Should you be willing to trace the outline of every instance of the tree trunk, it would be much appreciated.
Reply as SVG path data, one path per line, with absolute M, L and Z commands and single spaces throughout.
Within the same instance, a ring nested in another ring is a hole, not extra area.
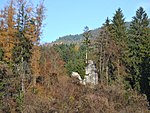
M 22 77 L 21 83 L 21 87 L 23 94 L 25 93 L 25 89 L 24 82 L 24 77 Z
M 108 72 L 108 64 L 106 67 L 106 84 L 108 87 L 108 79 L 109 81 Z
M 33 87 L 36 87 L 36 75 L 34 75 L 33 78 Z
M 105 63 L 106 65 L 105 58 L 105 51 L 104 49 L 103 56 L 103 60 L 102 69 L 103 81 L 104 82 L 106 82 L 104 78 L 105 72 L 104 74 L 105 68 Z
M 23 57 L 22 56 L 21 63 L 21 71 L 20 69 L 21 73 L 21 88 L 24 95 L 25 92 L 25 87 L 24 82 L 25 76 L 24 63 Z
M 100 62 L 99 66 L 100 70 L 99 68 L 100 72 L 100 77 L 101 83 L 103 83 L 103 79 L 102 70 L 102 44 L 101 42 L 100 49 L 100 54 L 99 52 L 100 56 L 100 60 L 99 58 Z
M 117 80 L 119 78 L 120 74 L 120 61 L 118 57 L 117 66 Z
M 86 47 L 86 64 L 88 64 L 88 51 Z

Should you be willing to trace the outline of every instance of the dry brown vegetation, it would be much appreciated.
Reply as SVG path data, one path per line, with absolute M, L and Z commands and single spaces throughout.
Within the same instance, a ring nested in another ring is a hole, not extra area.
M 45 85 L 41 80 L 36 82 L 37 83 L 36 87 L 28 87 L 25 94 L 23 99 L 22 110 L 23 113 L 119 113 L 117 112 L 124 113 L 148 113 L 147 105 L 146 96 L 138 94 L 138 93 L 131 90 L 127 91 L 122 88 L 121 85 L 107 86 L 99 84 L 97 86 L 93 87 L 86 86 L 80 85 L 78 80 L 75 78 L 70 78 L 66 76 L 57 75 L 53 74 L 55 75 L 49 75 L 51 79 L 49 79 L 49 86 Z M 8 88 L 7 95 L 3 100 L 4 107 L 2 113 L 11 112 L 13 113 L 18 112 L 19 107 L 14 95 L 16 94 L 15 90 L 13 90 L 13 76 L 11 81 L 11 78 L 8 84 L 12 84 L 12 87 Z M 1 77 L 11 74 L 11 73 L 6 65 L 2 64 L 1 65 Z
M 91 88 L 87 86 L 80 85 L 76 79 L 68 78 L 62 76 L 58 78 L 58 82 L 54 84 L 52 84 L 48 91 L 45 87 L 39 84 L 38 84 L 36 88 L 36 94 L 32 94 L 31 90 L 27 92 L 25 96 L 24 111 L 26 113 L 78 113 L 118 113 L 116 112 L 125 113 L 148 113 L 147 106 L 146 97 L 138 94 L 136 92 L 132 91 L 128 91 L 128 92 L 124 90 L 120 87 L 118 86 L 114 86 L 108 87 L 100 85 L 100 84 L 92 88 Z
M 91 44 L 89 38 L 92 37 L 91 31 L 86 28 L 87 32 L 84 33 L 85 40 L 85 46 L 84 44 L 80 46 L 72 44 L 68 45 L 66 44 L 49 46 L 47 45 L 40 45 L 40 41 L 42 33 L 43 21 L 45 17 L 44 13 L 45 9 L 43 0 L 35 7 L 29 4 L 28 5 L 28 0 L 10 0 L 10 3 L 1 10 L 0 11 L 0 113 L 148 113 L 148 99 L 150 103 L 150 90 L 149 70 L 150 64 L 148 63 L 149 59 L 149 43 L 144 42 L 149 42 L 150 30 L 148 27 L 148 17 L 142 7 L 136 12 L 144 12 L 140 15 L 136 15 L 133 19 L 130 30 L 135 32 L 126 34 L 126 29 L 123 15 L 120 7 L 113 18 L 112 24 L 110 24 L 108 19 L 99 34 Z M 71 71 L 79 72 L 82 77 L 85 75 L 85 66 L 88 59 L 92 59 L 96 62 L 97 70 L 99 74 L 99 84 L 95 86 L 87 85 L 81 85 L 78 79 L 69 77 Z M 136 26 L 145 26 L 140 28 L 137 30 Z M 143 15 L 143 20 L 139 19 Z M 137 39 L 142 41 L 137 43 Z M 142 25 L 141 21 L 145 22 Z M 131 43 L 126 43 L 131 40 Z M 119 20 L 119 24 L 116 24 Z M 135 31 L 141 31 L 138 33 Z M 136 50 L 135 48 L 141 48 Z

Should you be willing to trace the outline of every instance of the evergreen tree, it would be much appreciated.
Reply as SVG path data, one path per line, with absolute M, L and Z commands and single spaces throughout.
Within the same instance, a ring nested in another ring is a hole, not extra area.
M 114 62 L 116 69 L 117 67 L 116 73 L 117 71 L 117 78 L 119 79 L 123 78 L 119 76 L 122 75 L 123 77 L 123 72 L 121 72 L 122 68 L 121 70 L 122 67 L 121 66 L 123 62 L 124 52 L 124 51 L 126 47 L 127 36 L 126 33 L 126 29 L 124 16 L 121 9 L 119 7 L 115 14 L 112 21 L 112 28 L 110 32 L 111 34 L 111 36 L 115 43 L 116 48 L 115 49 L 114 61 L 115 63 Z
M 147 14 L 141 6 L 136 12 L 136 15 L 134 16 L 129 29 L 128 34 L 129 34 L 128 39 L 128 46 L 129 48 L 127 56 L 128 56 L 126 60 L 128 63 L 129 70 L 131 75 L 129 76 L 131 85 L 132 87 L 133 88 L 137 90 L 147 94 L 149 99 L 150 97 L 150 88 L 149 83 L 150 83 L 148 78 L 150 77 L 150 68 L 149 70 L 150 64 L 150 44 L 150 30 L 148 27 L 149 23 Z
M 101 83 L 112 84 L 114 80 L 115 82 L 117 79 L 118 78 L 122 78 L 118 76 L 120 75 L 119 74 L 122 73 L 118 71 L 118 68 L 121 68 L 120 64 L 118 67 L 118 60 L 122 59 L 121 58 L 121 51 L 118 50 L 121 50 L 121 43 L 120 38 L 118 34 L 119 34 L 117 30 L 119 29 L 118 27 L 122 25 L 117 25 L 122 23 L 123 22 L 118 22 L 118 20 L 123 20 L 119 18 L 124 16 L 116 16 L 119 15 L 124 15 L 120 13 L 120 9 L 118 9 L 119 11 L 115 11 L 117 12 L 114 16 L 113 23 L 111 24 L 109 19 L 107 18 L 105 22 L 102 27 L 98 37 L 97 36 L 95 44 L 96 46 L 97 62 Z M 116 71 L 119 73 L 117 76 L 116 75 Z M 120 81 L 118 80 L 118 82 L 122 82 Z M 119 12 L 119 14 L 117 13 Z
M 30 58 L 31 53 L 32 45 L 31 41 L 29 37 L 27 37 L 27 31 L 29 27 L 28 24 L 30 21 L 27 13 L 25 8 L 25 4 L 26 3 L 22 2 L 17 3 L 19 4 L 19 6 L 17 18 L 17 30 L 16 37 L 18 40 L 18 42 L 16 42 L 16 45 L 14 49 L 14 62 L 16 63 L 20 63 L 20 61 L 22 61 L 22 58 L 24 63 L 24 61 L 28 63 Z
M 85 45 L 79 45 L 71 44 L 69 45 L 63 44 L 61 45 L 56 45 L 55 47 L 56 49 L 59 53 L 62 58 L 65 62 L 65 66 L 67 70 L 69 76 L 70 75 L 71 75 L 72 72 L 77 72 L 82 76 L 80 77 L 84 78 L 85 72 L 85 65 L 86 67 L 85 60 L 85 52 L 86 48 Z
M 0 61 L 2 61 L 3 57 L 3 51 L 1 47 L 0 48 Z
M 91 32 L 87 26 L 84 28 L 84 33 L 83 34 L 84 38 L 85 38 L 83 43 L 86 45 L 86 64 L 88 64 L 88 55 L 89 49 L 90 39 L 89 39 L 91 36 Z
M 121 9 L 119 7 L 117 11 L 116 11 L 114 16 L 113 17 L 112 24 L 112 28 L 113 28 L 111 32 L 112 32 L 113 37 L 116 39 L 116 43 L 119 43 L 120 44 L 122 40 L 123 42 L 126 37 L 126 29 L 124 16 Z
M 97 64 L 98 68 L 99 76 L 101 83 L 105 83 L 105 78 L 107 78 L 108 78 L 108 76 L 106 77 L 105 75 L 105 71 L 108 64 L 109 55 L 107 54 L 108 40 L 109 40 L 108 37 L 109 39 L 108 31 L 104 28 L 107 28 L 103 26 L 100 31 L 98 37 L 96 37 L 95 43 L 94 45 L 96 46 L 95 50 L 96 58 L 97 60 L 95 61 L 99 64 Z
M 21 91 L 19 91 L 19 94 L 22 93 L 24 94 L 25 92 L 25 82 L 27 82 L 31 79 L 30 75 L 31 76 L 30 62 L 32 46 L 33 46 L 31 38 L 33 38 L 31 32 L 28 31 L 31 31 L 31 20 L 32 20 L 29 14 L 31 14 L 28 11 L 29 7 L 27 7 L 26 2 L 27 1 L 18 0 L 18 7 L 17 20 L 16 29 L 17 31 L 15 37 L 17 41 L 15 42 L 15 46 L 13 50 L 13 59 L 15 66 L 14 64 L 15 69 L 14 72 L 18 75 L 20 76 L 20 87 Z M 27 76 L 28 75 L 30 76 Z

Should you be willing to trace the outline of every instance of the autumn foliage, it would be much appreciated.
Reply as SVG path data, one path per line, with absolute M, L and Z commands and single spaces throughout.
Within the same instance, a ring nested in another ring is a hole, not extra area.
M 86 28 L 83 35 L 85 38 L 84 43 L 72 44 L 66 44 L 60 43 L 52 44 L 40 44 L 40 40 L 42 36 L 43 21 L 45 17 L 44 13 L 45 9 L 43 0 L 35 7 L 27 0 L 10 0 L 7 5 L 0 12 L 0 113 L 148 113 L 148 102 L 150 99 L 150 84 L 149 69 L 150 65 L 149 60 L 149 43 L 150 30 L 148 27 L 148 17 L 142 7 L 138 9 L 129 29 L 126 28 L 124 17 L 121 9 L 119 8 L 113 18 L 112 23 L 108 18 L 102 28 L 98 31 L 98 35 L 92 35 L 93 31 Z M 99 74 L 99 83 L 91 88 L 89 85 L 81 85 L 79 80 L 70 76 L 73 71 L 78 72 L 83 79 L 85 75 L 85 67 L 89 59 L 91 59 L 95 62 L 98 74 Z

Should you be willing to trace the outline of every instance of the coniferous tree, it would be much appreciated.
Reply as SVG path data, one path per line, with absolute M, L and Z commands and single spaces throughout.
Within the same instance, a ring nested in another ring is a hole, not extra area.
M 112 84 L 113 81 L 117 79 L 116 78 L 115 72 L 116 68 L 114 67 L 117 67 L 116 62 L 117 62 L 116 60 L 118 57 L 118 47 L 116 43 L 118 42 L 116 41 L 115 37 L 113 37 L 116 32 L 114 31 L 116 30 L 112 28 L 116 25 L 111 24 L 109 19 L 107 18 L 105 22 L 102 27 L 98 37 L 97 36 L 95 44 L 97 49 L 96 55 L 97 54 L 98 67 L 101 83 Z M 119 45 L 119 42 L 118 43 Z
M 10 4 L 7 10 L 8 10 L 7 13 L 6 20 L 7 28 L 6 26 L 7 31 L 6 42 L 5 41 L 6 44 L 4 48 L 4 52 L 5 50 L 4 55 L 4 60 L 8 62 L 12 62 L 12 51 L 14 47 L 14 42 L 16 41 L 15 38 L 15 34 L 16 30 L 15 27 L 16 23 L 14 19 L 15 13 L 15 9 L 13 5 L 14 5 L 14 4 L 13 0 L 11 0 L 10 3 Z
M 5 23 L 6 11 L 6 6 L 4 9 L 0 11 L 0 44 L 1 50 L 3 50 L 4 53 L 4 48 L 6 44 L 6 35 L 7 31 L 6 33 L 6 27 L 5 29 L 6 23 L 5 25 L 6 21 Z M 3 51 L 1 51 L 1 52 L 2 52 Z M 3 59 L 2 58 L 2 60 L 3 60 Z
M 15 37 L 14 39 L 15 33 L 15 20 L 14 15 L 15 17 L 15 11 L 14 4 L 13 0 L 11 0 L 9 6 L 7 6 L 3 9 L 5 10 L 1 10 L 0 19 L 1 17 L 1 23 L 0 23 L 1 25 L 0 32 L 1 30 L 0 35 L 1 41 L 0 41 L 2 49 L 3 49 L 4 55 L 3 60 L 4 60 L 8 63 L 12 62 L 12 52 L 14 45 L 15 39 L 14 41 Z
M 40 52 L 40 48 L 39 43 L 41 34 L 41 30 L 44 17 L 44 10 L 43 1 L 36 9 L 29 5 L 27 0 L 19 0 L 13 1 L 15 0 L 10 0 L 9 5 L 4 8 L 4 9 L 0 11 L 0 60 L 4 60 L 8 63 L 12 63 L 14 64 L 10 66 L 14 66 L 13 70 L 14 74 L 10 79 L 19 79 L 17 83 L 16 82 L 15 80 L 15 83 L 9 82 L 9 83 L 12 87 L 14 84 L 18 84 L 16 86 L 16 91 L 19 91 L 17 98 L 17 102 L 19 106 L 19 110 L 22 111 L 24 98 L 25 86 L 29 85 L 31 77 L 31 70 L 33 75 L 34 75 L 40 72 L 39 66 Z M 9 81 L 9 78 L 5 77 L 7 82 L 7 80 Z M 10 95 L 9 91 L 7 91 L 8 95 Z M 1 79 L 0 77 L 0 81 L 1 83 Z M 4 85 L 2 84 L 0 83 L 0 85 Z M 8 67 L 11 68 L 13 67 Z M 10 103 L 5 103 L 8 104 Z
M 85 38 L 83 43 L 86 45 L 86 64 L 88 64 L 88 55 L 89 49 L 90 39 L 89 39 L 91 36 L 91 32 L 87 26 L 84 28 L 84 33 L 83 34 L 84 38 Z
M 124 50 L 126 47 L 127 36 L 126 33 L 126 29 L 124 16 L 121 9 L 119 7 L 115 14 L 112 21 L 112 28 L 110 32 L 111 32 L 111 36 L 115 42 L 116 48 L 115 56 L 114 61 L 115 59 L 115 65 L 117 69 L 117 77 L 118 79 L 121 78 L 123 77 L 119 77 L 122 72 L 119 70 L 121 70 L 121 66 L 123 61 L 123 59 L 122 59 L 124 55 Z
M 3 30 L 4 26 L 3 15 L 3 10 L 0 10 L 0 62 L 2 60 L 3 56 L 3 47 L 4 43 Z
M 116 10 L 114 17 L 113 15 L 112 25 L 112 29 L 111 33 L 112 31 L 112 36 L 116 39 L 116 43 L 120 44 L 122 42 L 122 40 L 123 42 L 126 37 L 126 29 L 124 16 L 121 9 L 119 7 L 117 11 Z
M 64 61 L 65 63 L 65 67 L 68 73 L 68 75 L 72 75 L 70 74 L 75 71 L 76 72 L 77 72 L 82 76 L 80 77 L 84 78 L 85 72 L 85 65 L 86 67 L 85 58 L 85 52 L 86 48 L 85 45 L 82 45 L 78 46 L 80 45 L 71 44 L 69 45 L 63 44 L 61 45 L 57 45 L 55 46 L 56 50 L 57 50 Z
M 96 60 L 98 64 L 98 70 L 101 83 L 106 83 L 108 80 L 106 80 L 106 82 L 105 81 L 105 79 L 109 79 L 108 78 L 107 74 L 106 76 L 105 74 L 106 68 L 108 64 L 109 55 L 107 53 L 108 42 L 109 38 L 108 40 L 109 36 L 107 29 L 106 31 L 106 26 L 103 26 L 101 29 L 100 33 L 99 31 L 99 36 L 97 37 L 95 41 L 96 51 L 95 51 L 97 56 L 97 60 Z
M 16 29 L 17 31 L 15 37 L 16 35 L 16 40 L 19 40 L 15 42 L 15 46 L 13 50 L 13 59 L 15 66 L 16 70 L 14 71 L 18 73 L 21 79 L 20 81 L 21 86 L 21 90 L 24 94 L 25 92 L 25 81 L 29 80 L 30 79 L 29 76 L 25 76 L 31 74 L 30 64 L 31 52 L 33 44 L 32 43 L 31 38 L 33 38 L 31 34 L 29 29 L 31 29 L 30 25 L 31 21 L 31 17 L 29 17 L 29 13 L 30 14 L 28 11 L 29 7 L 27 7 L 26 2 L 27 1 L 18 0 L 18 7 L 17 20 Z
M 15 10 L 14 5 L 13 7 L 14 3 L 13 0 L 11 0 L 9 6 L 7 6 L 3 9 L 5 10 L 1 10 L 1 14 L 0 19 L 1 17 L 1 23 L 0 23 L 1 25 L 0 32 L 1 30 L 0 34 L 1 42 L 0 40 L 1 46 L 2 48 L 4 53 L 3 60 L 7 62 L 8 63 L 12 62 L 12 52 L 14 45 L 15 39 L 14 41 L 15 37 L 14 39 L 15 33 L 15 19 L 14 21 Z
M 32 71 L 33 77 L 33 86 L 37 85 L 36 84 L 36 79 L 38 75 L 39 77 L 40 71 L 40 58 L 41 56 L 40 47 L 39 43 L 40 45 L 40 39 L 42 31 L 41 32 L 43 25 L 43 20 L 45 16 L 44 13 L 44 6 L 42 1 L 41 5 L 40 3 L 36 9 L 35 19 L 34 19 L 32 24 L 33 32 L 32 31 L 29 33 L 33 34 L 32 42 L 33 46 L 32 49 L 31 64 Z
M 0 48 L 0 61 L 2 61 L 3 57 L 3 51 L 1 47 Z
M 129 29 L 128 34 L 128 45 L 129 49 L 127 55 L 128 56 L 126 60 L 128 63 L 129 71 L 131 75 L 129 77 L 131 86 L 135 89 L 142 92 L 147 94 L 148 96 L 148 98 L 150 98 L 149 91 L 150 93 L 149 78 L 148 80 L 150 73 L 149 74 L 150 70 L 149 71 L 150 64 L 150 50 L 150 31 L 148 27 L 149 23 L 147 14 L 141 6 L 136 12 L 136 15 L 134 16 Z

